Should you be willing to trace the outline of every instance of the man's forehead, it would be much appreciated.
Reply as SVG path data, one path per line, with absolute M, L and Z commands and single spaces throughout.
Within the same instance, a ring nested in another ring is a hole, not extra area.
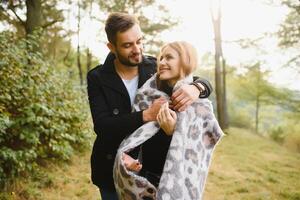
M 129 29 L 123 32 L 118 32 L 116 36 L 117 42 L 117 43 L 121 44 L 126 43 L 136 42 L 138 40 L 142 38 L 142 33 L 140 28 L 138 24 L 135 25 Z

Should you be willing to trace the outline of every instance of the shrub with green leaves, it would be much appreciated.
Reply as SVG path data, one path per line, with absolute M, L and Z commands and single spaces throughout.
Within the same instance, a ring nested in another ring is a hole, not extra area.
M 27 39 L 17 40 L 11 32 L 2 32 L 0 35 L 0 186 L 3 186 L 6 181 L 35 168 L 39 160 L 53 158 L 68 160 L 74 150 L 86 145 L 90 136 L 87 104 L 85 96 L 78 86 L 76 89 L 65 74 L 54 69 L 55 67 L 46 62 L 41 54 L 35 50 L 36 42 L 38 36 L 32 36 Z

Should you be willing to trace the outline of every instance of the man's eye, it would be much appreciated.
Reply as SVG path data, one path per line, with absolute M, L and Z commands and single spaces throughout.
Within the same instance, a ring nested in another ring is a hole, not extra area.
M 138 40 L 137 43 L 138 44 L 142 44 L 143 41 L 142 40 Z

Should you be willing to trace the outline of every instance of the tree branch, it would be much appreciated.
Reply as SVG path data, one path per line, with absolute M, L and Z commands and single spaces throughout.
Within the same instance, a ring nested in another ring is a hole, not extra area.
M 25 22 L 20 18 L 13 8 L 14 7 L 9 6 L 9 8 L 14 14 L 21 23 L 24 27 L 25 26 Z
M 51 21 L 47 23 L 46 23 L 43 25 L 42 26 L 43 29 L 48 27 L 58 22 L 64 21 L 62 19 L 58 19 L 56 20 Z

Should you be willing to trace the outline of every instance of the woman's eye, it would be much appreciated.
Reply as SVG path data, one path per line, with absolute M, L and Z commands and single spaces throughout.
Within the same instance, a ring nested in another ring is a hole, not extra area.
M 165 59 L 169 60 L 173 58 L 173 57 L 169 55 L 165 57 L 167 58 Z

